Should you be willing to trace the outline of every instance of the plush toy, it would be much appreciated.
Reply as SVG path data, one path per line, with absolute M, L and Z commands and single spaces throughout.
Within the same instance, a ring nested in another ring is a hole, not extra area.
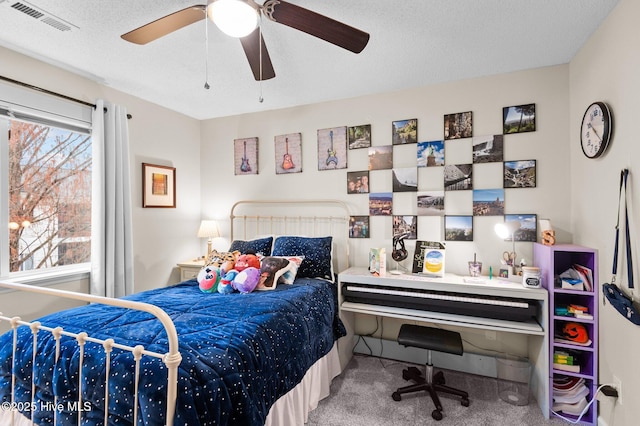
M 227 272 L 222 276 L 219 284 L 218 285 L 218 292 L 222 294 L 228 294 L 234 292 L 234 289 L 232 285 L 232 282 L 239 272 L 235 269 L 231 269 L 231 270 Z
M 234 268 L 236 262 L 241 253 L 239 251 L 227 252 L 219 252 L 215 249 L 211 251 L 204 265 L 206 266 L 219 268 L 225 273 L 229 271 Z
M 253 291 L 256 287 L 260 279 L 260 270 L 257 268 L 249 266 L 238 273 L 232 281 L 232 285 L 234 288 L 242 293 L 249 293 Z
M 201 291 L 207 293 L 212 293 L 217 291 L 217 287 L 220 281 L 221 277 L 221 273 L 220 268 L 208 266 L 204 266 L 199 272 L 197 278 L 198 283 Z
M 243 254 L 238 256 L 235 263 L 235 269 L 240 272 L 249 267 L 254 267 L 252 268 L 260 269 L 260 260 L 255 253 L 249 253 Z

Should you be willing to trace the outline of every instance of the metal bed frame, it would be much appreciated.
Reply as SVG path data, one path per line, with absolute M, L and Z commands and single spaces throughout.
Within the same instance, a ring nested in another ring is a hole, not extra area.
M 106 356 L 106 375 L 105 398 L 108 403 L 109 358 L 113 348 L 131 352 L 135 362 L 135 382 L 134 424 L 137 424 L 137 389 L 140 372 L 140 360 L 144 355 L 161 359 L 167 367 L 167 404 L 166 417 L 168 426 L 173 426 L 177 396 L 177 370 L 182 358 L 178 348 L 178 335 L 172 320 L 165 311 L 151 304 L 92 295 L 58 289 L 0 281 L 0 287 L 14 290 L 82 301 L 88 303 L 97 303 L 147 312 L 155 316 L 163 325 L 168 337 L 167 353 L 152 352 L 139 345 L 133 347 L 120 344 L 112 339 L 98 339 L 83 333 L 70 333 L 59 327 L 45 327 L 39 321 L 27 322 L 16 316 L 12 317 L 4 316 L 0 311 L 0 322 L 6 321 L 10 324 L 14 338 L 13 357 L 15 361 L 17 331 L 19 327 L 30 327 L 33 336 L 34 360 L 38 333 L 42 332 L 51 333 L 56 341 L 56 360 L 58 359 L 61 335 L 75 338 L 80 349 L 80 370 L 78 376 L 78 387 L 82 388 L 82 359 L 87 341 L 103 346 Z M 348 241 L 349 209 L 345 202 L 334 200 L 263 200 L 261 201 L 238 201 L 232 206 L 230 216 L 230 234 L 232 239 L 256 237 L 266 233 L 273 235 L 292 235 L 323 236 L 330 235 L 335 238 L 334 247 L 343 243 L 344 253 L 334 258 L 334 270 L 340 271 L 349 265 L 349 246 Z M 12 375 L 11 401 L 10 406 L 3 405 L 4 416 L 8 410 L 11 424 L 17 422 L 18 404 L 14 398 L 15 375 Z M 339 214 L 321 215 L 316 213 L 328 210 Z M 283 214 L 282 208 L 292 209 L 293 215 Z M 79 392 L 78 407 L 82 407 L 82 392 Z M 82 424 L 82 410 L 79 410 L 78 425 Z M 31 395 L 35 395 L 35 385 L 32 380 Z M 105 425 L 109 413 L 105 411 Z M 309 210 L 314 214 L 301 214 Z M 260 214 L 252 213 L 259 208 Z M 32 396 L 32 407 L 36 399 Z

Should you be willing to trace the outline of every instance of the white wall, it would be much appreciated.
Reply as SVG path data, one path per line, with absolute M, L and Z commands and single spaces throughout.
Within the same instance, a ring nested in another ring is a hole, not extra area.
M 505 189 L 506 214 L 535 213 L 540 218 L 552 218 L 561 240 L 569 241 L 571 223 L 569 205 L 571 194 L 569 190 L 568 66 L 557 66 L 441 85 L 280 110 L 203 121 L 202 134 L 202 214 L 224 218 L 232 203 L 238 199 L 291 198 L 336 198 L 349 203 L 353 215 L 368 215 L 368 195 L 346 193 L 346 172 L 367 169 L 367 149 L 348 150 L 348 169 L 317 171 L 317 130 L 330 127 L 372 124 L 372 145 L 390 145 L 392 120 L 418 118 L 418 141 L 442 139 L 444 114 L 473 111 L 474 136 L 502 134 L 502 107 L 535 102 L 537 131 L 505 136 L 504 160 L 537 160 L 537 188 Z M 498 239 L 493 230 L 494 224 L 503 221 L 503 216 L 474 217 L 474 242 L 447 242 L 446 271 L 461 274 L 467 273 L 467 263 L 476 253 L 487 274 L 489 265 L 498 268 L 503 250 L 511 250 L 511 244 Z M 275 175 L 274 136 L 295 132 L 302 132 L 303 173 Z M 367 265 L 369 247 L 385 247 L 391 251 L 392 217 L 371 216 L 371 239 L 352 239 L 355 265 Z M 259 175 L 235 176 L 233 166 L 233 139 L 259 137 Z M 474 165 L 474 187 L 478 189 L 502 188 L 503 163 Z M 471 163 L 472 159 L 471 138 L 445 142 L 445 157 L 447 164 Z M 446 214 L 472 215 L 472 191 L 450 191 L 445 194 Z M 443 217 L 419 217 L 418 239 L 444 239 Z M 419 168 L 419 190 L 443 189 L 442 168 Z M 394 198 L 394 214 L 417 215 L 416 193 L 395 193 Z M 416 145 L 394 146 L 394 167 L 416 166 Z M 377 170 L 370 173 L 370 191 L 392 191 L 390 170 Z M 532 263 L 532 243 L 516 243 L 518 257 Z M 408 250 L 413 253 L 414 241 L 407 241 Z M 410 268 L 410 259 L 403 262 Z M 224 224 L 228 231 L 228 219 Z
M 200 219 L 200 173 L 198 160 L 200 151 L 200 123 L 196 120 L 120 92 L 68 71 L 41 62 L 7 49 L 0 47 L 0 72 L 3 76 L 34 85 L 91 103 L 100 98 L 125 106 L 134 119 L 129 121 L 131 175 L 134 180 L 132 190 L 135 266 L 135 289 L 139 291 L 162 286 L 179 281 L 179 274 L 175 265 L 179 262 L 194 256 L 202 250 L 202 242 L 195 238 Z M 176 209 L 142 208 L 141 192 L 142 182 L 141 162 L 147 162 L 176 167 L 177 205 Z
M 569 144 L 568 111 L 569 100 L 568 67 L 564 65 L 383 94 L 288 109 L 208 120 L 202 125 L 202 215 L 222 218 L 222 231 L 228 238 L 228 211 L 233 202 L 242 199 L 289 198 L 336 198 L 348 203 L 353 215 L 368 215 L 368 195 L 346 193 L 346 171 L 367 170 L 367 149 L 348 151 L 348 170 L 318 171 L 317 130 L 330 127 L 372 124 L 372 145 L 390 145 L 392 120 L 418 118 L 418 141 L 442 139 L 444 114 L 473 111 L 473 131 L 476 136 L 502 133 L 502 107 L 535 102 L 537 131 L 505 136 L 504 160 L 537 160 L 537 188 L 505 190 L 506 213 L 535 213 L 540 218 L 551 218 L 561 243 L 571 241 Z M 474 242 L 447 242 L 446 271 L 467 275 L 467 263 L 475 253 L 484 264 L 486 276 L 490 264 L 496 271 L 503 251 L 511 249 L 511 244 L 499 240 L 493 230 L 494 224 L 503 221 L 503 216 L 474 217 Z M 522 356 L 527 356 L 526 338 L 509 333 L 488 334 L 481 330 L 457 329 L 474 348 L 469 351 L 479 353 L 505 352 Z M 274 135 L 302 132 L 303 173 L 275 175 Z M 392 217 L 371 217 L 371 239 L 352 239 L 352 265 L 367 266 L 369 247 L 385 247 L 391 252 Z M 259 137 L 259 175 L 234 176 L 233 139 Z M 474 165 L 474 188 L 502 188 L 502 163 Z M 471 139 L 446 141 L 445 156 L 447 164 L 471 163 L 472 159 Z M 472 191 L 446 192 L 445 203 L 447 214 L 472 214 Z M 444 239 L 443 217 L 419 217 L 418 239 Z M 442 168 L 419 169 L 419 190 L 443 189 Z M 394 213 L 412 215 L 417 213 L 415 192 L 394 194 Z M 416 166 L 416 144 L 394 147 L 394 167 Z M 390 171 L 371 171 L 370 187 L 371 192 L 392 191 Z M 367 334 L 379 329 L 372 316 L 357 316 L 356 333 Z M 395 340 L 401 322 L 384 318 L 384 338 Z M 516 243 L 517 256 L 532 264 L 532 243 Z M 407 249 L 413 254 L 414 242 L 408 240 Z
M 0 292 L 0 314 L 10 318 L 18 316 L 25 321 L 30 321 L 41 317 L 50 313 L 78 306 L 84 305 L 84 303 L 69 299 L 54 298 L 49 296 L 33 293 L 27 293 L 2 289 Z M 61 284 L 52 286 L 53 289 L 84 293 L 88 293 L 89 283 L 87 279 L 79 279 L 77 280 L 70 280 Z M 0 324 L 0 335 L 11 328 L 9 322 L 3 321 Z
M 611 276 L 620 169 L 630 168 L 629 195 L 636 282 L 638 279 L 638 228 L 640 221 L 638 202 L 640 195 L 640 172 L 637 168 L 640 156 L 638 129 L 640 86 L 640 51 L 638 47 L 639 34 L 637 19 L 640 14 L 640 3 L 636 0 L 622 0 L 570 63 L 570 137 L 572 208 L 573 230 L 576 242 L 599 249 L 600 282 L 610 281 Z M 600 306 L 600 383 L 610 383 L 614 375 L 622 380 L 623 394 L 623 405 L 615 404 L 608 397 L 601 398 L 600 415 L 609 426 L 637 424 L 640 395 L 640 328 L 627 321 L 609 306 Z M 598 160 L 587 160 L 581 152 L 579 130 L 581 119 L 587 106 L 594 101 L 606 101 L 612 109 L 615 121 L 613 138 L 608 152 Z M 618 280 L 626 284 L 626 267 L 623 263 L 618 269 Z M 635 298 L 640 298 L 640 283 L 636 283 Z

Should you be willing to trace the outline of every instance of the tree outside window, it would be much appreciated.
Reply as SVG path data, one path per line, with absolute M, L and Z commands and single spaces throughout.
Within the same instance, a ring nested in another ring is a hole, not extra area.
M 11 120 L 9 138 L 9 238 L 10 272 L 53 267 L 90 262 L 91 211 L 91 171 L 92 163 L 91 138 L 89 134 L 33 123 Z

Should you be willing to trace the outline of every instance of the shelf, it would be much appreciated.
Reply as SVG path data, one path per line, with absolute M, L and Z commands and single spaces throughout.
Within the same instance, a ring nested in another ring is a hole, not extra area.
M 572 317 L 557 315 L 551 315 L 551 319 L 555 321 L 562 321 L 573 322 L 584 323 L 593 324 L 595 321 L 595 317 L 594 319 L 580 318 Z
M 541 269 L 542 283 L 549 293 L 549 327 L 552 332 L 549 348 L 550 370 L 549 380 L 551 389 L 553 389 L 553 379 L 560 377 L 570 377 L 584 379 L 585 385 L 589 390 L 589 394 L 586 398 L 587 403 L 592 399 L 598 379 L 598 302 L 597 298 L 598 278 L 598 263 L 596 250 L 575 245 L 566 245 L 546 246 L 536 243 L 534 247 L 534 265 Z M 556 287 L 556 277 L 573 267 L 576 263 L 592 270 L 592 290 L 575 290 Z M 584 327 L 591 341 L 591 345 L 585 346 L 569 342 L 556 342 L 553 336 L 560 334 L 566 323 L 577 323 Z M 577 362 L 581 367 L 579 372 L 566 371 L 554 368 L 553 363 L 555 351 L 569 352 L 577 358 Z M 571 304 L 585 307 L 593 319 L 561 315 L 555 315 L 556 307 L 568 308 Z M 597 404 L 591 404 L 579 424 L 597 425 Z M 575 420 L 579 417 L 562 412 L 561 416 Z M 553 408 L 554 398 L 552 390 L 549 403 Z
M 411 320 L 428 320 L 433 323 L 438 323 L 463 326 L 471 328 L 475 328 L 533 335 L 544 335 L 544 328 L 534 320 L 530 320 L 525 322 L 504 320 L 452 314 L 429 311 L 425 311 L 387 306 L 348 302 L 344 301 L 341 305 L 341 310 L 357 313 L 375 315 L 385 314 L 385 316 Z
M 554 293 L 562 293 L 576 295 L 581 295 L 583 294 L 592 296 L 594 295 L 594 291 L 581 290 L 577 290 L 567 289 L 559 287 L 554 287 Z

